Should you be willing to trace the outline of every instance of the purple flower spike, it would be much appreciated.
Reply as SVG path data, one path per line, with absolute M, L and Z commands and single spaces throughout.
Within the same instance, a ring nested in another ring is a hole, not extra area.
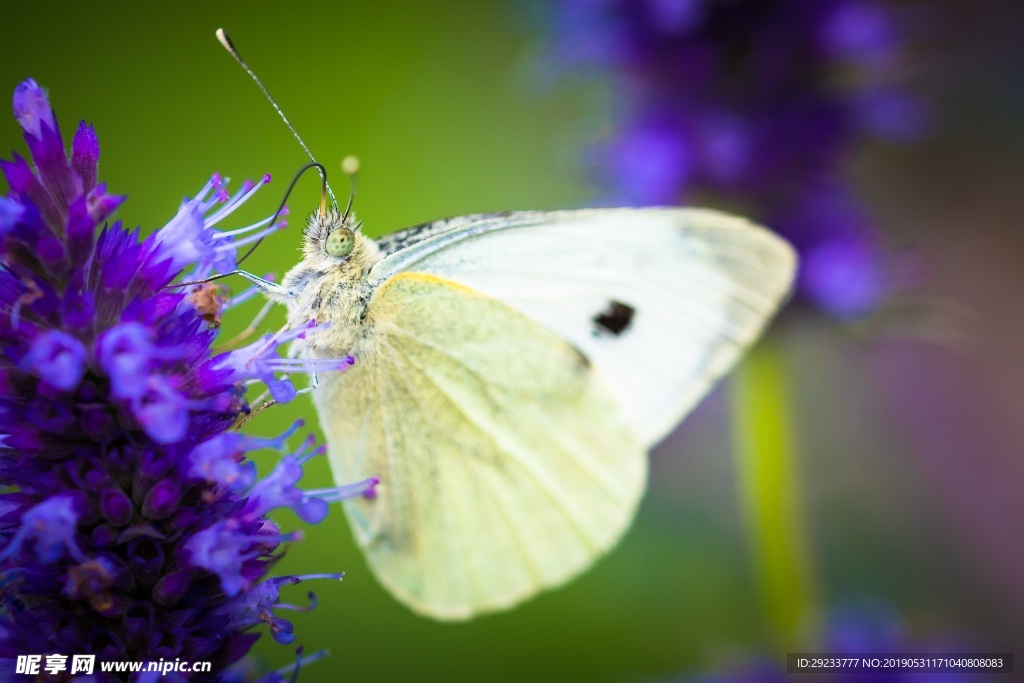
M 186 199 L 167 226 L 141 241 L 138 230 L 107 222 L 125 198 L 109 193 L 97 175 L 100 150 L 95 130 L 82 123 L 75 134 L 69 158 L 45 92 L 31 80 L 18 86 L 13 103 L 36 169 L 21 157 L 0 164 L 12 190 L 0 202 L 0 480 L 0 589 L 6 609 L 0 610 L 0 660 L 32 652 L 93 654 L 102 660 L 214 661 L 219 669 L 203 680 L 234 680 L 226 669 L 245 655 L 264 629 L 282 644 L 297 639 L 293 626 L 274 610 L 303 609 L 277 600 L 278 586 L 314 576 L 267 579 L 269 569 L 301 532 L 284 533 L 265 516 L 268 510 L 286 505 L 310 523 L 324 519 L 330 503 L 367 488 L 363 485 L 307 492 L 297 487 L 304 463 L 324 450 L 308 439 L 296 449 L 287 444 L 303 424 L 299 422 L 275 438 L 239 434 L 233 427 L 251 411 L 245 399 L 246 386 L 261 380 L 282 400 L 294 397 L 298 390 L 278 373 L 327 372 L 349 362 L 292 360 L 280 355 L 281 345 L 315 329 L 294 330 L 237 351 L 214 356 L 215 322 L 244 297 L 228 300 L 216 287 L 166 287 L 177 278 L 199 279 L 217 270 L 233 270 L 238 249 L 285 225 L 269 217 L 240 229 L 215 229 L 270 180 L 268 176 L 228 193 L 226 180 L 215 174 L 194 199 Z M 258 481 L 252 453 L 270 450 L 281 460 L 266 479 Z M 282 680 L 276 671 L 263 679 Z
M 594 180 L 607 203 L 637 205 L 709 204 L 734 208 L 783 235 L 796 246 L 805 265 L 815 271 L 798 279 L 795 301 L 820 313 L 846 321 L 873 314 L 885 301 L 892 278 L 882 276 L 882 250 L 838 249 L 833 243 L 874 234 L 868 220 L 851 232 L 849 218 L 863 213 L 854 199 L 810 214 L 807 209 L 846 187 L 843 164 L 862 141 L 877 138 L 906 142 L 927 133 L 928 122 L 921 106 L 898 80 L 906 42 L 897 7 L 879 0 L 731 0 L 558 0 L 548 4 L 550 28 L 547 73 L 583 72 L 609 82 L 613 94 L 612 135 L 596 144 L 589 155 Z

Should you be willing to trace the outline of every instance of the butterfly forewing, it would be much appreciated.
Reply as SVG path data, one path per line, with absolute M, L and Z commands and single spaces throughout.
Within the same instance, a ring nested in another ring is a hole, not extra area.
M 654 444 L 676 425 L 757 336 L 789 290 L 795 267 L 794 251 L 782 240 L 745 220 L 712 211 L 692 209 L 599 209 L 574 211 L 534 212 L 471 216 L 422 226 L 384 242 L 386 256 L 369 275 L 381 282 L 401 271 L 426 272 L 458 282 L 520 311 L 577 348 L 611 386 L 617 409 L 645 444 Z

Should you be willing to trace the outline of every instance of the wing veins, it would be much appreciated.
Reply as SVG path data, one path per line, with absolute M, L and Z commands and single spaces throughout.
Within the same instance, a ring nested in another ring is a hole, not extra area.
M 406 357 L 410 364 L 416 366 L 420 374 L 430 382 L 450 405 L 461 413 L 480 435 L 493 444 L 497 451 L 507 456 L 507 460 L 517 465 L 554 504 L 554 508 L 558 510 L 580 537 L 593 549 L 597 549 L 601 546 L 591 539 L 581 523 L 575 518 L 576 512 L 570 513 L 559 496 L 538 476 L 533 467 L 528 466 L 522 456 L 522 448 L 511 449 L 495 440 L 481 424 L 460 405 L 456 398 L 443 388 L 421 367 L 412 358 Z M 576 457 L 572 457 L 574 464 L 604 490 L 604 483 L 593 479 L 585 467 L 581 467 Z M 403 331 L 405 336 L 424 346 L 436 350 L 435 346 L 424 342 Z M 479 379 L 479 375 L 470 368 L 469 372 Z M 448 353 L 441 351 L 444 356 L 451 357 Z
M 482 594 L 483 581 L 474 565 L 470 560 L 470 546 L 467 542 L 465 525 L 456 523 L 462 541 L 460 548 L 464 565 L 467 569 L 473 592 L 476 596 Z M 402 381 L 407 390 L 407 395 L 413 398 L 421 414 L 425 416 L 430 414 L 425 407 L 419 390 L 408 382 L 408 378 L 403 374 Z M 394 346 L 390 346 L 393 352 L 403 357 L 405 367 L 416 372 L 422 377 L 433 383 L 413 359 Z M 469 479 L 473 482 L 475 490 L 478 490 L 476 486 L 477 482 L 475 477 L 470 476 Z M 469 467 L 464 467 L 465 471 L 469 472 Z

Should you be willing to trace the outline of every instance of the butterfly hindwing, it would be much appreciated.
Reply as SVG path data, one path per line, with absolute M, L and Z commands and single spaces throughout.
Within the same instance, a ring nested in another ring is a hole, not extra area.
M 377 576 L 393 593 L 417 611 L 441 619 L 458 619 L 506 607 L 577 575 L 616 542 L 631 521 L 646 481 L 646 446 L 619 415 L 609 385 L 594 371 L 588 359 L 567 341 L 499 301 L 435 275 L 398 272 L 377 289 L 364 321 L 373 344 L 347 373 L 327 376 L 314 395 L 329 443 L 332 468 L 337 481 L 351 481 L 373 475 L 381 478 L 376 497 L 345 502 L 356 536 Z

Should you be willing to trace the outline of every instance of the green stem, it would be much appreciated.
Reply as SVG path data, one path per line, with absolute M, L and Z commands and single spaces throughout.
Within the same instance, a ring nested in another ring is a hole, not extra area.
M 809 644 L 805 635 L 814 634 L 818 612 L 818 591 L 810 559 L 806 531 L 801 513 L 799 476 L 785 363 L 781 352 L 766 340 L 751 352 L 735 374 L 733 397 L 733 435 L 738 487 L 748 534 L 754 571 L 766 620 L 780 650 L 791 652 Z

